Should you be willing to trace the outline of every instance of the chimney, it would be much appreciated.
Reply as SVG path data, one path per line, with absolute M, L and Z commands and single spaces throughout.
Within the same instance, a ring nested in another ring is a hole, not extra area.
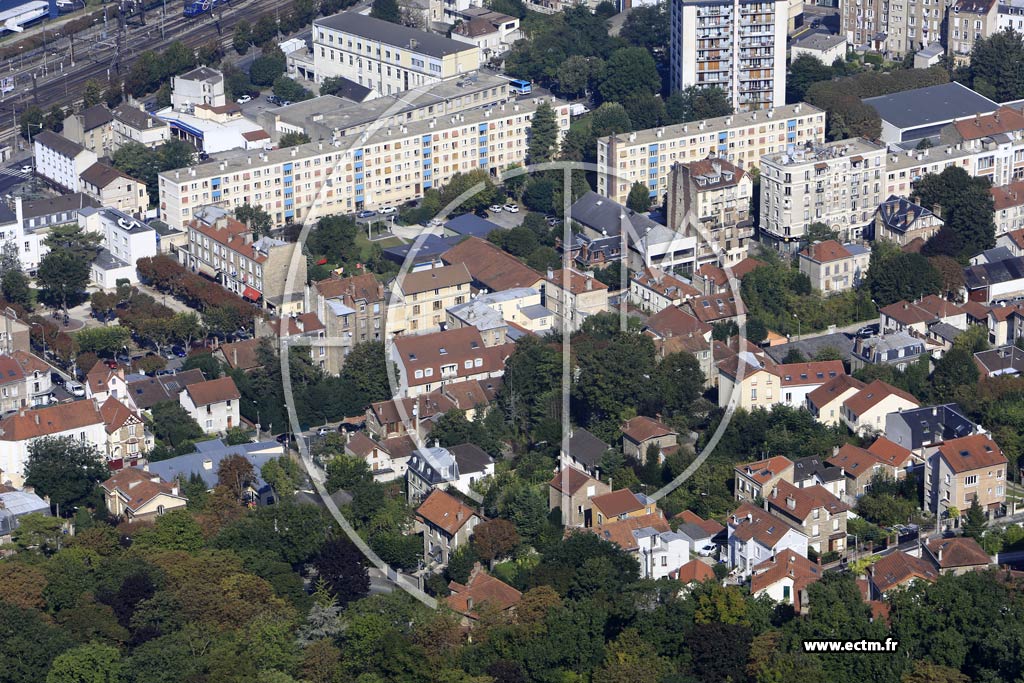
M 463 518 L 464 514 L 461 508 L 457 511 L 456 515 L 456 519 L 460 522 Z
M 795 499 L 791 496 L 787 496 L 786 501 L 787 508 L 792 510 L 795 509 L 795 505 L 796 503 Z
M 203 465 L 203 469 L 208 471 L 212 470 L 212 468 L 213 464 L 211 459 L 204 459 L 202 465 Z
M 470 595 L 467 598 L 467 610 L 472 610 L 473 608 L 473 599 Z
M 746 521 L 748 522 L 752 522 L 753 520 L 752 515 L 753 514 L 748 512 L 746 516 Z
M 40 420 L 38 412 L 34 415 L 35 420 L 35 424 L 38 425 L 40 424 Z

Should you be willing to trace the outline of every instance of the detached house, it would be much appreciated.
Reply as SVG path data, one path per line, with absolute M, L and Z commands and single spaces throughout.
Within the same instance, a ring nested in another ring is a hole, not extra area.
M 833 426 L 840 423 L 842 407 L 846 400 L 859 392 L 865 386 L 863 382 L 851 376 L 843 374 L 834 378 L 811 392 L 807 395 L 806 406 L 809 411 L 819 422 L 828 426 Z
M 878 560 L 875 564 L 868 568 L 868 576 L 871 599 L 882 600 L 893 590 L 910 585 L 916 581 L 935 582 L 938 578 L 938 573 L 931 563 L 926 560 L 910 555 L 900 550 L 896 550 Z
M 104 495 L 108 512 L 116 518 L 121 518 L 128 522 L 143 521 L 151 521 L 164 514 L 173 510 L 183 508 L 187 505 L 187 498 L 181 494 L 178 482 L 166 483 L 159 476 L 138 469 L 128 468 L 119 471 L 101 485 Z
M 959 575 L 972 571 L 982 571 L 990 567 L 993 561 L 976 540 L 968 537 L 954 537 L 950 538 L 935 538 L 924 544 L 927 556 L 937 568 L 940 575 L 950 574 Z
M 549 511 L 561 508 L 563 527 L 589 527 L 593 525 L 593 498 L 610 492 L 610 485 L 595 478 L 574 467 L 565 466 L 549 481 Z
M 769 512 L 784 520 L 806 536 L 808 546 L 820 554 L 828 552 L 840 552 L 845 549 L 845 543 L 847 536 L 847 514 L 850 508 L 821 485 L 799 488 L 785 481 L 780 481 L 766 500 Z
M 806 558 L 808 545 L 806 536 L 787 522 L 754 505 L 745 502 L 730 515 L 727 528 L 728 538 L 727 562 L 730 568 L 737 569 L 743 577 L 750 574 L 754 566 L 788 549 Z
M 645 416 L 637 416 L 627 421 L 621 428 L 623 436 L 623 451 L 626 457 L 631 457 L 641 463 L 645 463 L 648 451 L 652 446 L 659 450 L 659 461 L 665 455 L 676 451 L 678 447 L 678 433 L 674 430 L 661 422 Z
M 834 294 L 849 290 L 858 286 L 865 276 L 870 259 L 870 250 L 860 245 L 852 244 L 841 244 L 834 240 L 828 240 L 810 245 L 799 252 L 799 271 L 809 277 L 813 290 L 828 294 Z
M 223 433 L 239 425 L 239 407 L 240 393 L 230 376 L 217 379 L 190 384 L 179 394 L 179 402 L 207 434 Z
M 482 520 L 476 512 L 451 495 L 436 488 L 423 501 L 416 510 L 416 520 L 423 534 L 424 548 L 424 558 L 427 563 L 446 566 L 452 553 L 460 547 L 469 543 L 473 530 Z
M 611 446 L 583 428 L 576 427 L 571 429 L 569 438 L 568 451 L 562 449 L 560 455 L 560 467 L 574 467 L 585 472 L 590 476 L 600 478 L 602 459 Z
M 879 457 L 867 450 L 850 444 L 844 444 L 837 453 L 827 460 L 830 465 L 844 473 L 846 482 L 845 493 L 852 497 L 860 497 L 868 491 L 874 477 L 879 474 L 886 474 L 890 479 L 895 479 L 896 472 L 894 468 L 883 463 Z
M 872 432 L 878 433 L 886 430 L 887 414 L 918 408 L 919 404 L 914 396 L 880 380 L 875 380 L 862 388 L 843 402 L 840 414 L 843 422 L 853 433 L 862 435 Z
M 975 501 L 988 514 L 993 514 L 1001 509 L 1006 499 L 1006 472 L 1008 460 L 993 440 L 984 434 L 976 434 L 971 436 L 945 441 L 927 460 L 924 488 L 925 505 L 936 514 L 945 516 L 951 507 L 956 508 L 963 514 Z
M 464 624 L 477 620 L 479 616 L 478 610 L 485 604 L 491 609 L 500 612 L 511 612 L 522 598 L 521 592 L 482 570 L 481 564 L 476 562 L 465 585 L 454 581 L 449 582 L 450 593 L 445 599 L 447 606 L 464 617 Z
M 591 497 L 591 503 L 596 525 L 601 525 L 612 521 L 645 516 L 655 514 L 657 507 L 655 502 L 643 494 L 633 492 L 628 489 L 621 489 Z
M 24 484 L 24 467 L 28 459 L 29 447 L 34 440 L 46 437 L 66 437 L 90 444 L 101 450 L 106 442 L 106 434 L 102 416 L 94 401 L 84 400 L 41 408 L 29 411 L 21 409 L 16 413 L 0 420 L 0 480 L 20 489 Z
M 655 579 L 667 577 L 688 559 L 690 546 L 687 540 L 680 534 L 671 531 L 666 519 L 659 510 L 650 514 L 620 519 L 595 526 L 589 529 L 601 538 L 617 545 L 636 559 L 640 566 L 641 577 Z
M 109 469 L 115 471 L 125 467 L 135 467 L 143 460 L 154 444 L 152 435 L 147 432 L 140 414 L 112 396 L 101 405 L 100 409 L 107 437 L 105 445 L 105 452 Z
M 752 569 L 750 591 L 753 596 L 766 595 L 777 603 L 791 604 L 797 614 L 807 614 L 809 607 L 808 586 L 821 579 L 823 572 L 820 564 L 813 562 L 791 550 L 787 549 L 757 565 Z
M 734 470 L 735 483 L 734 488 L 734 495 L 736 500 L 753 502 L 757 499 L 766 497 L 780 481 L 786 481 L 792 483 L 794 470 L 793 462 L 783 456 L 774 456 L 767 459 L 736 466 Z

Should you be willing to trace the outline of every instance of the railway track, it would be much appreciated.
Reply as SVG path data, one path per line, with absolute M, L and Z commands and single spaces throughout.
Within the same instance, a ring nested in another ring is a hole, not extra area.
M 176 40 L 194 49 L 215 41 L 228 50 L 232 49 L 232 38 L 235 25 L 244 18 L 254 24 L 260 17 L 279 10 L 280 0 L 232 0 L 221 12 L 204 14 L 199 17 L 187 18 L 181 14 L 181 2 L 174 1 L 175 13 L 160 21 L 158 10 L 149 10 L 146 26 L 127 26 L 118 61 L 120 69 L 117 74 L 110 69 L 115 55 L 116 24 L 111 21 L 106 32 L 109 37 L 104 41 L 100 27 L 88 38 L 75 38 L 76 63 L 70 66 L 70 54 L 62 58 L 47 56 L 20 66 L 15 72 L 16 90 L 0 101 L 0 140 L 9 141 L 17 137 L 18 131 L 14 124 L 15 116 L 34 104 L 45 111 L 56 105 L 66 107 L 80 104 L 83 86 L 90 78 L 102 81 L 125 76 L 140 53 L 147 50 L 160 51 Z M 88 49 L 82 44 L 90 38 L 94 41 Z

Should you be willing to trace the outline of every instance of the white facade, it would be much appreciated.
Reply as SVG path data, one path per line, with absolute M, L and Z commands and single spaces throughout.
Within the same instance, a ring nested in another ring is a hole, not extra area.
M 763 543 L 754 538 L 743 540 L 734 535 L 734 527 L 730 524 L 728 528 L 728 546 L 727 561 L 730 567 L 738 570 L 741 576 L 748 576 L 754 566 L 772 557 L 773 553 L 778 553 L 789 548 L 803 557 L 807 557 L 808 541 L 806 536 L 795 528 L 789 528 L 773 546 Z M 788 526 L 784 520 L 777 519 L 776 524 L 780 526 Z
M 107 439 L 105 427 L 97 409 L 93 407 L 95 423 L 72 426 L 66 429 L 20 438 L 14 435 L 0 435 L 0 480 L 16 488 L 24 487 L 24 468 L 29 456 L 29 447 L 37 438 L 50 437 L 67 437 L 82 441 L 96 447 L 100 452 L 104 452 Z M 14 416 L 14 419 L 26 420 L 37 419 L 48 410 L 55 410 L 64 406 L 59 406 L 27 412 L 25 416 Z
M 675 91 L 692 85 L 720 87 L 727 93 L 736 111 L 767 109 L 785 104 L 786 50 L 789 0 L 671 0 L 670 10 L 671 84 Z
M 217 70 L 207 67 L 200 67 L 179 76 L 174 76 L 172 80 L 172 88 L 171 103 L 174 110 L 179 111 L 189 111 L 198 105 L 205 105 L 215 107 L 220 107 L 227 104 L 223 75 Z
M 182 391 L 179 396 L 179 402 L 197 422 L 206 434 L 223 433 L 232 428 L 239 425 L 239 399 L 228 399 L 198 406 L 194 403 L 188 391 Z
M 640 575 L 642 579 L 651 579 L 655 580 L 667 577 L 689 561 L 690 544 L 686 538 L 680 534 L 673 532 L 659 532 L 651 527 L 647 527 L 633 532 L 638 544 L 638 554 L 637 558 L 640 564 Z
M 155 230 L 146 224 L 114 209 L 90 209 L 82 210 L 79 215 L 79 225 L 86 231 L 103 235 L 102 250 L 92 266 L 92 275 L 94 283 L 105 289 L 116 287 L 117 279 L 126 278 L 133 284 L 138 284 L 138 277 L 135 265 L 139 259 L 157 256 L 157 243 Z
M 97 161 L 97 154 L 57 134 L 48 131 L 44 131 L 35 136 L 33 143 L 36 173 L 68 191 L 77 192 L 81 190 L 80 175 Z

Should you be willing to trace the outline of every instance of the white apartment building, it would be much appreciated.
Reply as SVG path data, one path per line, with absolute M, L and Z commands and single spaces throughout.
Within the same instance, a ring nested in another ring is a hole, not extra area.
M 0 482 L 19 488 L 24 485 L 24 467 L 27 462 L 31 443 L 39 438 L 50 437 L 58 438 L 67 437 L 89 444 L 102 451 L 108 441 L 103 418 L 96 403 L 89 399 L 32 410 L 21 409 L 16 413 L 0 420 Z
M 952 0 L 897 0 L 893 2 L 886 0 L 862 0 L 840 3 L 841 31 L 855 50 L 869 50 L 883 53 L 895 59 L 902 58 L 906 53 L 920 50 L 930 44 L 944 41 L 943 30 L 948 8 L 953 4 Z
M 186 73 L 172 78 L 172 85 L 171 106 L 176 111 L 191 111 L 198 105 L 204 105 L 212 107 L 221 107 L 227 104 L 224 79 L 220 71 L 205 66 L 201 66 Z
M 900 197 L 911 196 L 916 183 L 925 175 L 931 173 L 940 173 L 948 166 L 960 166 L 970 175 L 976 175 L 978 158 L 982 150 L 980 145 L 958 143 L 938 146 L 923 150 L 910 150 L 897 154 L 888 154 L 885 164 L 885 184 L 884 193 L 885 197 L 895 196 Z
M 127 279 L 133 284 L 138 284 L 138 277 L 135 265 L 138 259 L 152 257 L 157 254 L 157 240 L 156 231 L 147 224 L 113 208 L 96 209 L 91 207 L 83 209 L 79 212 L 78 222 L 84 231 L 101 234 L 103 238 L 102 247 L 91 268 L 92 280 L 98 286 L 104 289 L 115 288 L 118 279 Z
M 670 77 L 673 90 L 695 85 L 702 87 L 715 86 L 722 88 L 730 98 L 735 112 L 768 109 L 785 104 L 786 50 L 789 4 L 787 0 L 670 0 Z
M 113 118 L 111 125 L 113 137 L 113 145 L 115 149 L 131 142 L 136 142 L 148 147 L 155 147 L 170 139 L 170 128 L 168 124 L 143 110 L 125 103 L 120 105 L 112 112 Z
M 378 19 L 355 12 L 344 12 L 316 20 L 313 27 L 313 60 L 316 83 L 330 77 L 342 77 L 366 87 L 380 95 L 394 94 L 419 86 L 470 73 L 478 69 L 480 64 L 480 51 L 477 46 Z
M 42 130 L 33 136 L 33 146 L 36 173 L 69 192 L 77 192 L 81 190 L 81 174 L 97 162 L 97 154 L 58 134 L 48 130 Z
M 188 385 L 179 395 L 180 404 L 207 434 L 223 433 L 239 425 L 239 407 L 240 393 L 230 376 Z
M 1020 33 L 1024 33 L 1024 0 L 999 0 L 998 5 L 998 15 L 997 20 L 999 32 L 1008 29 L 1012 29 Z
M 668 192 L 670 171 L 676 163 L 694 163 L 710 157 L 720 158 L 748 171 L 758 166 L 763 155 L 786 151 L 788 145 L 822 144 L 825 138 L 825 112 L 806 103 L 797 103 L 763 111 L 753 111 L 700 121 L 642 130 L 631 133 L 598 138 L 597 157 L 598 162 L 597 193 L 622 204 L 626 203 L 630 189 L 635 182 L 645 183 L 658 198 Z
M 266 209 L 276 224 L 382 206 L 393 206 L 422 197 L 426 189 L 443 186 L 454 174 L 484 168 L 496 175 L 509 166 L 525 162 L 530 122 L 541 100 L 537 98 L 468 111 L 441 119 L 424 120 L 375 130 L 363 137 L 341 139 L 334 143 L 314 142 L 281 150 L 230 153 L 218 162 L 164 172 L 159 175 L 160 209 L 163 220 L 173 227 L 183 228 L 200 208 L 211 204 L 230 209 L 246 203 Z M 560 131 L 564 133 L 569 127 L 569 104 L 554 100 L 553 106 Z
M 860 138 L 837 141 L 820 146 L 793 147 L 785 152 L 764 156 L 761 161 L 761 202 L 760 225 L 761 240 L 782 252 L 792 253 L 802 247 L 806 230 L 811 223 L 820 222 L 837 232 L 843 242 L 856 242 L 862 239 L 864 229 L 873 219 L 875 211 L 882 200 L 885 147 Z

